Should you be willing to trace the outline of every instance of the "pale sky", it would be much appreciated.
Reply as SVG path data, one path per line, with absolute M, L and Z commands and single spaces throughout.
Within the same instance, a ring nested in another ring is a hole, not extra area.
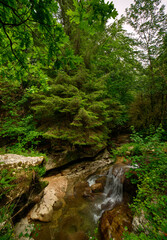
M 119 18 L 123 13 L 125 16 L 125 9 L 130 7 L 130 3 L 131 4 L 135 1 L 131 0 L 112 0 L 112 2 L 113 2 L 116 9 L 117 10 L 119 15 L 116 17 Z M 164 4 L 165 6 L 165 11 L 167 15 L 167 0 L 161 0 L 161 5 Z M 126 24 L 125 29 L 129 32 L 133 32 L 131 27 Z M 107 1 L 111 2 L 111 0 L 104 0 L 107 2 L 109 2 Z

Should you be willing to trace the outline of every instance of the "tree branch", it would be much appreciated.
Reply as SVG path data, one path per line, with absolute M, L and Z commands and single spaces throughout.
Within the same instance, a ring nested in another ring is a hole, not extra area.
M 0 18 L 0 22 L 3 24 L 1 25 L 15 26 L 13 27 L 18 26 L 19 26 L 23 24 L 28 21 L 31 15 L 31 14 L 24 20 L 17 14 L 17 10 L 16 9 L 1 1 L 0 2 L 3 6 L 7 6 L 6 7 L 11 9 L 14 14 L 20 21 L 19 23 L 7 23 L 3 22 Z M 23 15 L 27 15 L 32 9 L 33 5 L 32 5 L 28 11 Z
M 24 64 L 22 62 L 17 56 L 15 53 L 14 49 L 13 48 L 13 44 L 11 39 L 5 28 L 4 24 L 3 27 L 4 32 L 8 39 L 10 43 L 10 47 L 13 54 L 18 61 L 22 66 L 24 68 L 25 68 Z

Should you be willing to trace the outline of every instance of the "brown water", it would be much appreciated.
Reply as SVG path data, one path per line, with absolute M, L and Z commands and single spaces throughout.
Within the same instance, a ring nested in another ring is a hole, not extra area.
M 98 221 L 102 215 L 104 211 L 111 209 L 116 205 L 114 204 L 121 202 L 123 197 L 123 192 L 122 188 L 121 177 L 123 173 L 122 167 L 118 167 L 116 177 L 112 173 L 113 168 L 110 168 L 108 173 L 105 187 L 103 193 L 97 193 L 91 194 L 84 198 L 82 192 L 85 190 L 81 188 L 76 194 L 67 196 L 58 204 L 61 205 L 55 209 L 53 216 L 53 220 L 49 223 L 40 223 L 42 229 L 38 231 L 38 237 L 32 236 L 36 240 L 84 240 L 89 239 L 88 236 L 93 236 L 96 229 L 98 225 Z M 101 176 L 93 176 L 88 179 L 89 185 L 93 184 L 98 177 L 102 177 Z M 98 240 L 100 237 L 98 234 Z
M 64 199 L 62 208 L 56 211 L 54 211 L 53 218 L 52 222 L 48 223 L 40 223 L 41 225 L 41 230 L 37 232 L 39 233 L 38 237 L 34 237 L 34 239 L 39 240 L 59 240 L 78 239 L 79 234 L 84 235 L 82 236 L 87 235 L 92 234 L 97 224 L 94 220 L 92 214 L 92 208 L 94 205 L 94 201 L 88 200 L 78 197 L 70 199 L 70 197 L 65 199 Z

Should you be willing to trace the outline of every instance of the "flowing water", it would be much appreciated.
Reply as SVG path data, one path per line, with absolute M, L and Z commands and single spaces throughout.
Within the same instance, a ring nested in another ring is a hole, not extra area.
M 115 204 L 121 202 L 123 199 L 123 185 L 121 182 L 122 177 L 124 173 L 124 171 L 122 167 L 117 167 L 119 168 L 115 169 L 116 175 L 114 174 L 113 176 L 113 167 L 111 167 L 109 171 L 107 176 L 106 183 L 102 196 L 96 204 L 95 202 L 95 212 L 91 212 L 94 216 L 94 221 L 97 222 L 100 218 L 101 217 L 103 212 L 107 210 L 109 210 L 113 208 Z
M 42 223 L 41 226 L 38 237 L 34 237 L 34 239 L 39 240 L 80 240 L 84 239 L 85 234 L 88 235 L 92 235 L 95 229 L 98 225 L 98 221 L 102 215 L 104 211 L 112 209 L 115 205 L 123 200 L 123 189 L 122 178 L 124 174 L 124 170 L 122 166 L 116 166 L 110 168 L 106 177 L 106 182 L 103 193 L 93 194 L 93 198 L 86 198 L 86 199 L 81 196 L 75 196 L 75 198 L 71 196 L 65 198 L 62 202 L 62 206 L 58 211 L 54 211 L 53 218 L 52 222 L 48 223 Z M 89 186 L 93 185 L 96 181 L 96 180 L 105 175 L 94 175 L 87 179 Z

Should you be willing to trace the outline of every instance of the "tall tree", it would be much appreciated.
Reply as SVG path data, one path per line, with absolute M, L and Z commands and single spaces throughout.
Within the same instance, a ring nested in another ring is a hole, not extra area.
M 143 71 L 139 80 L 141 88 L 140 96 L 137 97 L 135 102 L 132 108 L 132 116 L 134 119 L 134 112 L 136 108 L 136 120 L 132 121 L 137 125 L 137 121 L 140 127 L 148 128 L 149 124 L 157 125 L 162 121 L 156 117 L 164 110 L 162 109 L 164 105 L 157 105 L 157 99 L 163 98 L 164 93 L 162 86 L 165 82 L 157 76 L 157 67 L 155 61 L 159 55 L 160 49 L 163 43 L 163 38 L 167 30 L 167 16 L 164 11 L 165 7 L 164 5 L 161 5 L 161 0 L 135 0 L 133 5 L 131 3 L 130 9 L 126 9 L 127 17 L 127 22 L 132 26 L 136 33 L 138 38 L 137 41 L 137 45 L 140 53 L 139 57 L 144 66 Z M 147 112 L 144 107 L 144 106 L 147 106 Z
M 156 58 L 158 55 L 159 48 L 162 43 L 162 40 L 165 33 L 167 29 L 167 16 L 164 11 L 165 7 L 164 5 L 161 5 L 161 0 L 134 0 L 134 4 L 131 4 L 130 8 L 126 10 L 127 17 L 127 21 L 132 27 L 135 31 L 137 35 L 138 39 L 138 43 L 141 50 L 142 48 L 142 61 L 148 63 L 152 69 L 152 60 Z

